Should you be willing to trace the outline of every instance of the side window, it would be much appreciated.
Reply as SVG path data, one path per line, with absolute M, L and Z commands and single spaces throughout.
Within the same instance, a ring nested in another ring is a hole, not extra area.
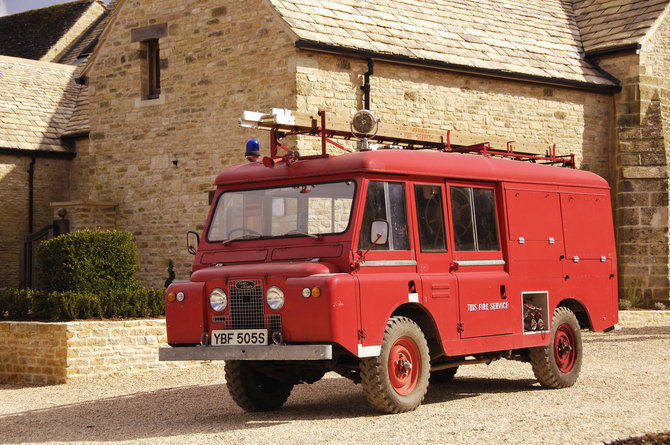
M 454 239 L 455 239 L 455 251 L 498 251 L 500 248 L 494 189 L 468 187 L 450 187 Z
M 415 192 L 420 246 L 422 252 L 447 252 L 445 233 L 444 217 L 441 187 L 433 185 L 415 185 Z
M 358 250 L 368 250 L 372 244 L 371 234 L 372 223 L 377 220 L 387 221 L 389 227 L 389 235 L 387 243 L 383 245 L 377 244 L 371 250 L 410 250 L 405 187 L 404 183 L 374 181 L 369 181 L 368 186 L 363 217 L 359 239 Z

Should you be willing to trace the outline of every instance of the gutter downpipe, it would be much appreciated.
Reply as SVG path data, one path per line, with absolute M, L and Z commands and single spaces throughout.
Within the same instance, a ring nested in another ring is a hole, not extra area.
M 29 214 L 28 223 L 28 232 L 30 235 L 33 231 L 33 220 L 34 216 L 33 212 L 34 194 L 34 168 L 36 161 L 36 157 L 34 154 L 31 156 L 31 160 L 28 172 L 29 174 L 29 203 L 28 216 Z
M 364 75 L 364 85 L 360 87 L 364 93 L 364 109 L 370 110 L 370 78 L 374 73 L 374 58 L 368 58 L 368 71 Z

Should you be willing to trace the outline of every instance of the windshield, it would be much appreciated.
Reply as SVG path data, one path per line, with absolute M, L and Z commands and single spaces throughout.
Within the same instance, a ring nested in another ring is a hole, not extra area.
M 276 237 L 295 235 L 321 235 L 343 233 L 349 224 L 356 185 L 353 180 L 332 183 L 312 183 L 274 188 L 225 192 L 218 199 L 207 234 L 207 241 L 212 242 L 231 240 L 241 238 Z

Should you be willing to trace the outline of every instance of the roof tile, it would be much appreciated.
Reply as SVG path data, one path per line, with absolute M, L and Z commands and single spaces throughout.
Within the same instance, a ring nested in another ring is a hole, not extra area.
M 77 97 L 82 87 L 75 84 L 74 79 L 78 68 L 71 66 L 0 56 L 0 147 L 31 150 L 44 149 L 63 151 L 69 151 L 59 140 L 66 128 L 75 108 Z
M 538 75 L 544 77 L 560 78 L 607 85 L 613 84 L 592 66 L 581 64 L 583 49 L 577 20 L 570 0 L 435 0 L 431 1 L 405 0 L 321 0 L 315 1 L 299 0 L 268 0 L 302 39 L 356 49 L 393 54 L 480 68 Z M 602 2 L 624 5 L 630 0 L 586 0 L 576 3 L 581 15 L 595 13 L 581 24 L 595 28 L 615 20 L 597 14 L 603 7 Z M 343 38 L 341 33 L 334 30 L 346 30 L 351 38 Z M 296 7 L 304 13 L 298 17 L 292 12 Z M 314 24 L 321 24 L 326 27 L 315 28 Z M 661 0 L 645 0 L 656 4 Z M 316 28 L 310 33 L 303 30 Z

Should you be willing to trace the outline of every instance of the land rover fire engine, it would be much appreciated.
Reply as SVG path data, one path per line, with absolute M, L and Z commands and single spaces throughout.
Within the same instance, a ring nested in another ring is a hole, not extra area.
M 246 154 L 251 162 L 226 168 L 216 178 L 216 192 L 202 238 L 190 231 L 188 249 L 196 255 L 190 280 L 171 283 L 166 293 L 167 347 L 160 350 L 160 360 L 225 360 L 226 384 L 234 401 L 246 411 L 274 410 L 285 404 L 295 384 L 316 382 L 330 370 L 361 384 L 371 405 L 382 412 L 399 413 L 419 407 L 430 384 L 451 380 L 460 366 L 506 359 L 528 362 L 543 388 L 564 388 L 575 384 L 582 362 L 581 329 L 609 330 L 618 322 L 616 257 L 608 182 L 592 173 L 575 169 L 572 155 L 557 156 L 555 147 L 545 154 L 521 154 L 509 144 L 502 148 L 431 130 L 382 124 L 367 110 L 357 113 L 351 123 L 320 112 L 314 115 L 275 110 L 268 114 L 245 112 L 242 125 L 270 131 L 270 155 L 262 158 L 256 140 L 249 141 Z M 315 135 L 322 144 L 322 154 L 303 157 L 281 145 L 285 137 Z M 342 148 L 356 137 L 363 149 L 336 156 L 327 154 L 326 145 Z

